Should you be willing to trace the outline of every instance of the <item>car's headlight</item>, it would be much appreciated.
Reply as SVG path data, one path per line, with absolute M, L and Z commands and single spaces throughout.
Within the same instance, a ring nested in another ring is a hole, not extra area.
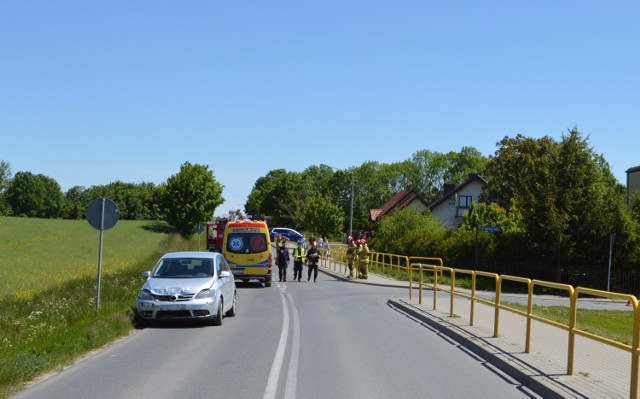
M 141 290 L 138 296 L 139 299 L 146 300 L 153 300 L 154 298 L 151 293 L 147 290 Z
M 210 299 L 215 297 L 215 293 L 216 291 L 212 289 L 206 289 L 201 291 L 196 295 L 195 299 Z

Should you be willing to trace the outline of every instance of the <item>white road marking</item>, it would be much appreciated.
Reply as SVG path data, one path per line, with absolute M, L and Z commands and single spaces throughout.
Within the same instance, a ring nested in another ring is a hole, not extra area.
M 290 357 L 284 399 L 295 399 L 296 397 L 297 376 L 300 344 L 300 326 L 298 314 L 295 304 L 290 294 L 287 294 L 288 302 L 291 308 L 293 320 L 293 326 L 292 345 L 290 353 Z
M 279 378 L 282 367 L 287 341 L 289 326 L 289 313 L 282 287 L 280 296 L 283 309 L 283 324 L 280 338 L 278 346 L 264 393 L 263 399 L 274 399 L 276 396 Z M 279 288 L 280 284 L 278 284 Z

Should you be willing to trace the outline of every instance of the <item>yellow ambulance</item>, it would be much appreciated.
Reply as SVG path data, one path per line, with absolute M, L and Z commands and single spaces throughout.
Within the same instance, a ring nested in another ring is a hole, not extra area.
M 247 282 L 251 280 L 257 280 L 263 283 L 265 287 L 270 287 L 272 280 L 272 254 L 270 237 L 268 228 L 266 222 L 262 221 L 229 221 L 226 226 L 222 245 L 222 253 L 230 267 L 236 280 Z

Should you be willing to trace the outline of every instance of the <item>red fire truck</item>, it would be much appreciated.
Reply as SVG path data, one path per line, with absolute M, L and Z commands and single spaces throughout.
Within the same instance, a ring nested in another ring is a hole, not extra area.
M 224 231 L 228 220 L 227 218 L 218 218 L 215 222 L 207 223 L 206 234 L 207 249 L 212 252 L 221 252 L 222 248 L 222 244 L 224 235 Z

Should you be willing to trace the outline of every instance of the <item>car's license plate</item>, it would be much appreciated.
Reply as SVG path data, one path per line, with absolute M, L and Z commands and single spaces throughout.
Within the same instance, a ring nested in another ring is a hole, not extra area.
M 186 310 L 186 305 L 182 304 L 175 304 L 170 305 L 164 305 L 161 310 L 170 311 Z

